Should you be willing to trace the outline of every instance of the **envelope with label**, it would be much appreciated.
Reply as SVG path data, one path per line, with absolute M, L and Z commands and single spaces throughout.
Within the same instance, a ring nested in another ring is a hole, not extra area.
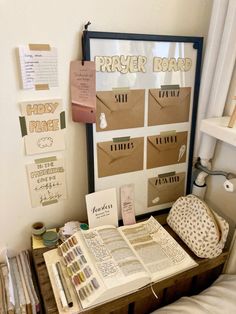
M 147 137 L 147 169 L 154 168 L 174 164 L 182 163 L 186 161 L 186 157 L 187 141 L 188 132 L 179 132 L 172 131 L 168 132 L 161 132 L 160 135 L 150 136 Z
M 144 89 L 131 90 L 127 89 L 120 90 L 97 92 L 96 97 L 97 100 L 96 105 L 97 110 L 96 115 L 96 131 L 103 131 L 121 129 L 141 127 L 145 126 L 144 125 L 144 113 L 145 93 Z
M 167 124 L 185 122 L 189 121 L 190 98 L 191 92 L 191 87 L 183 87 L 179 88 L 179 87 L 175 85 L 172 88 L 171 85 L 167 87 L 164 86 L 160 89 L 149 89 L 148 100 L 148 126 Z
M 152 178 L 148 179 L 148 207 L 154 206 L 167 203 L 176 201 L 178 197 L 185 195 L 185 172 L 183 172 L 177 173 L 174 172 L 170 173 L 162 174 L 157 177 Z
M 143 170 L 144 141 L 144 137 L 134 138 L 117 138 L 112 141 L 104 142 L 97 143 L 97 153 L 98 173 L 98 177 L 102 177 L 115 175 L 123 173 L 131 172 L 136 171 Z

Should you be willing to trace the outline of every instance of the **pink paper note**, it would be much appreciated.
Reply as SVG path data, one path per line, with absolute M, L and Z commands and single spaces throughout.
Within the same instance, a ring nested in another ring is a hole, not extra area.
M 73 121 L 78 122 L 90 123 L 94 123 L 96 119 L 96 81 L 95 62 L 89 61 L 85 61 L 82 65 L 82 61 L 72 61 L 70 65 L 70 85 L 71 95 L 72 111 L 72 115 Z

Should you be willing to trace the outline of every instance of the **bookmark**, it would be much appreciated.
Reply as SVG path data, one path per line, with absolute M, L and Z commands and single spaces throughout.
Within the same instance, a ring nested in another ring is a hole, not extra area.
M 121 186 L 120 191 L 121 206 L 121 210 L 123 222 L 124 225 L 128 225 L 133 224 L 136 222 L 135 217 L 135 203 L 134 188 L 134 184 L 127 184 L 129 185 L 125 185 Z

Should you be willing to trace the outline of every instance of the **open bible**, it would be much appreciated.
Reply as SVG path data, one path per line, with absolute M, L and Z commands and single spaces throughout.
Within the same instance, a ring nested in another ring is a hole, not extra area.
M 137 223 L 133 225 L 119 227 L 109 226 L 102 226 L 84 231 L 85 230 L 78 231 L 63 243 L 59 248 L 60 254 L 57 253 L 58 249 L 47 251 L 44 255 L 53 289 L 60 312 L 61 303 L 58 300 L 58 293 L 51 269 L 53 263 L 59 262 L 64 265 L 63 269 L 69 287 L 74 299 L 76 300 L 73 304 L 81 310 L 135 291 L 147 285 L 196 266 L 197 264 L 182 248 L 164 228 L 152 217 L 145 221 Z M 71 311 L 71 313 L 75 313 L 75 308 Z

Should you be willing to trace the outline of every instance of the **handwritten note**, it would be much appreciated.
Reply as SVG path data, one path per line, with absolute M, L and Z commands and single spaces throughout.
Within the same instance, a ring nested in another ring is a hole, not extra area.
M 49 89 L 52 87 L 58 87 L 58 76 L 57 53 L 57 48 L 52 48 L 48 45 L 30 45 L 28 46 L 19 46 L 19 55 L 21 74 L 22 81 L 22 85 L 23 89 Z
M 35 163 L 27 165 L 27 170 L 29 186 L 29 191 L 30 189 L 32 207 L 43 206 L 49 205 L 60 201 L 67 198 L 66 189 L 65 176 L 64 159 L 58 159 L 55 157 L 49 157 L 47 158 L 39 159 L 35 160 Z
M 62 112 L 62 104 L 60 99 L 48 99 L 50 100 L 27 101 L 20 103 L 22 117 L 21 115 L 20 119 L 22 135 L 25 140 L 25 144 L 26 152 L 28 155 L 32 154 L 50 152 L 65 149 L 64 133 L 65 123 L 65 115 L 63 110 Z

